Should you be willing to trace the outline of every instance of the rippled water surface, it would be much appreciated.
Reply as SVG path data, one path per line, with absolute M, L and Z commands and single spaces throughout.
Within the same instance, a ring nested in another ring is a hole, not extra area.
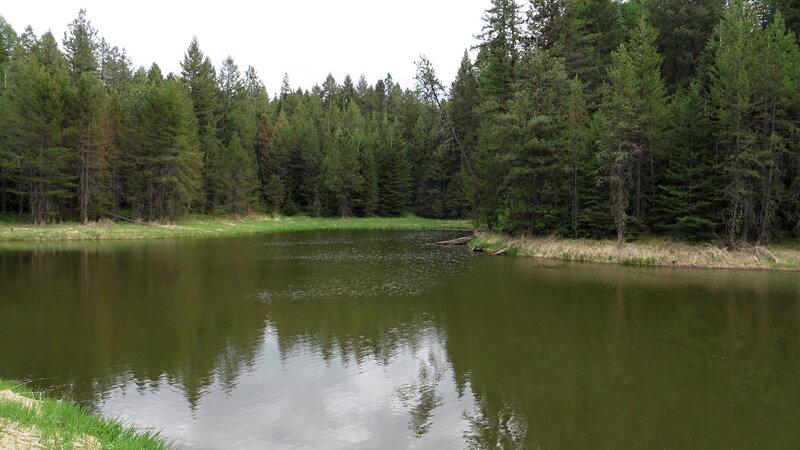
M 465 247 L 433 247 L 429 242 L 456 237 L 464 232 L 330 231 L 274 234 L 236 238 L 126 242 L 0 244 L 0 378 L 31 380 L 36 388 L 75 399 L 109 415 L 118 415 L 141 427 L 154 427 L 183 448 L 422 448 L 500 447 L 549 448 L 793 448 L 800 436 L 800 275 L 787 273 L 655 269 L 558 262 L 470 253 Z

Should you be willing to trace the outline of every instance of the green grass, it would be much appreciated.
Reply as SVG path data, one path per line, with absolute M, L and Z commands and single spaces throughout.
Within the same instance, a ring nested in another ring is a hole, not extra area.
M 0 441 L 2 441 L 4 433 L 13 433 L 20 428 L 32 428 L 36 430 L 40 441 L 48 448 L 72 448 L 72 444 L 83 436 L 90 436 L 96 439 L 103 448 L 146 449 L 168 449 L 171 445 L 157 433 L 138 430 L 125 424 L 119 420 L 105 418 L 67 401 L 59 401 L 32 393 L 21 383 L 0 380 L 0 390 L 8 389 L 18 394 L 41 401 L 40 408 L 31 408 L 14 401 L 0 401 Z
M 627 258 L 624 257 L 619 259 L 619 264 L 623 265 L 632 266 L 652 266 L 657 264 L 657 259 L 652 257 L 642 258 L 635 258 L 637 257 Z
M 396 218 L 319 218 L 300 216 L 272 218 L 268 217 L 252 217 L 241 219 L 195 215 L 169 224 L 153 223 L 143 225 L 127 222 L 102 221 L 83 225 L 72 222 L 35 226 L 25 222 L 14 216 L 0 216 L 0 241 L 75 240 L 141 239 L 235 235 L 288 231 L 342 229 L 468 229 L 472 227 L 470 222 L 463 220 L 446 220 L 428 219 L 411 216 Z

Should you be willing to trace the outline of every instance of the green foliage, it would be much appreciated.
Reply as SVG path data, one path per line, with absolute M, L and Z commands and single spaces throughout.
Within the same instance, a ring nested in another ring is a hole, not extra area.
M 616 222 L 618 246 L 623 244 L 629 216 L 629 204 L 633 202 L 633 216 L 640 221 L 643 217 L 648 187 L 654 178 L 653 168 L 654 151 L 661 137 L 666 105 L 665 92 L 661 76 L 661 58 L 655 50 L 655 31 L 643 18 L 632 32 L 629 42 L 621 44 L 618 50 L 613 53 L 608 72 L 609 82 L 602 107 L 610 126 L 601 148 L 600 156 L 603 161 L 604 171 L 611 188 L 611 206 Z
M 225 156 L 221 161 L 220 173 L 223 182 L 222 205 L 228 213 L 237 214 L 249 213 L 254 203 L 254 199 L 258 186 L 255 169 L 250 153 L 245 150 L 238 135 L 234 135 L 226 149 Z
M 569 96 L 571 87 L 562 59 L 551 57 L 547 51 L 538 51 L 521 63 L 519 80 L 515 86 L 515 94 L 510 103 L 508 112 L 500 117 L 512 144 L 499 156 L 506 168 L 506 173 L 502 181 L 500 197 L 504 200 L 497 222 L 498 228 L 505 231 L 544 234 L 559 231 L 567 215 L 565 197 L 567 193 L 563 188 L 568 181 L 561 159 L 567 148 L 566 110 L 563 106 L 563 100 Z
M 590 103 L 594 102 L 599 93 L 596 89 L 606 80 L 606 67 L 610 62 L 610 54 L 622 42 L 623 36 L 619 3 L 612 0 L 576 0 L 566 2 L 562 16 L 559 20 L 561 24 L 556 27 L 560 32 L 555 47 L 555 54 L 564 58 L 567 71 L 570 77 L 577 76 L 587 85 Z
M 353 132 L 339 128 L 334 132 L 332 145 L 323 162 L 323 176 L 325 186 L 330 189 L 335 198 L 339 215 L 344 218 L 352 215 L 354 195 L 360 192 L 363 187 L 364 179 L 360 172 L 360 167 L 357 137 L 353 136 Z
M 698 84 L 693 84 L 688 91 L 679 92 L 674 98 L 671 107 L 673 123 L 669 133 L 669 144 L 664 169 L 654 210 L 652 215 L 653 227 L 661 232 L 693 241 L 709 240 L 718 227 L 717 219 L 722 199 L 720 180 L 714 159 L 714 130 L 711 118 L 711 113 Z
M 285 199 L 285 189 L 284 184 L 280 177 L 276 174 L 272 174 L 267 181 L 264 188 L 267 204 L 271 209 L 273 213 L 277 213 L 280 209 Z
M 677 239 L 708 240 L 723 232 L 730 246 L 751 238 L 763 242 L 800 233 L 800 146 L 797 135 L 800 106 L 800 52 L 797 40 L 797 9 L 784 0 L 737 1 L 573 0 L 492 0 L 485 14 L 474 63 L 466 51 L 452 85 L 446 91 L 429 60 L 421 58 L 417 89 L 402 88 L 389 74 L 371 84 L 362 75 L 356 82 L 347 74 L 340 84 L 331 74 L 308 90 L 291 86 L 288 75 L 272 100 L 252 66 L 242 72 L 230 56 L 216 70 L 193 39 L 181 61 L 181 75 L 164 77 L 157 67 L 133 73 L 127 55 L 101 38 L 82 10 L 69 26 L 62 52 L 49 32 L 38 39 L 30 26 L 19 36 L 0 19 L 0 67 L 5 81 L 0 88 L 0 207 L 40 223 L 77 217 L 85 222 L 120 209 L 149 220 L 171 220 L 189 211 L 241 214 L 267 207 L 272 213 L 319 215 L 471 217 L 480 225 L 509 232 L 599 238 L 616 234 L 620 243 L 641 233 L 658 232 Z
M 675 88 L 686 88 L 694 76 L 702 53 L 716 25 L 721 17 L 724 0 L 697 0 L 689 2 L 682 0 L 648 0 L 643 3 L 649 20 L 658 31 L 657 47 L 664 58 L 663 74 L 667 84 Z
M 201 156 L 197 137 L 196 122 L 192 114 L 191 103 L 184 86 L 175 79 L 164 80 L 158 67 L 154 64 L 141 84 L 134 89 L 128 103 L 127 163 L 130 168 L 128 183 L 128 195 L 136 217 L 148 220 L 173 219 L 187 212 L 198 195 L 200 183 Z
M 726 240 L 730 246 L 754 236 L 762 243 L 771 238 L 777 203 L 783 187 L 792 185 L 792 181 L 783 178 L 784 156 L 795 143 L 795 132 L 797 124 L 798 72 L 800 65 L 800 53 L 795 35 L 787 31 L 780 15 L 764 31 L 760 27 L 756 13 L 750 4 L 739 1 L 729 3 L 721 22 L 715 31 L 715 60 L 710 72 L 710 92 L 719 126 L 719 142 L 723 146 L 726 187 L 725 194 L 728 206 L 725 212 Z
M 74 178 L 69 172 L 69 167 L 73 160 L 73 155 L 65 145 L 65 137 L 73 131 L 66 124 L 66 109 L 68 78 L 66 61 L 58 50 L 56 42 L 50 33 L 46 33 L 30 50 L 29 54 L 21 54 L 14 58 L 9 65 L 2 112 L 4 133 L 10 153 L 10 160 L 5 160 L 4 169 L 13 179 L 14 186 L 10 191 L 17 195 L 20 209 L 26 206 L 33 223 L 38 224 L 51 222 L 62 217 L 66 201 L 73 196 Z

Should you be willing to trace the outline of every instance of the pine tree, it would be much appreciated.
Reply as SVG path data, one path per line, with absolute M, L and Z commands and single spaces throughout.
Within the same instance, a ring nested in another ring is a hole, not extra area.
M 359 212 L 364 216 L 370 217 L 376 215 L 379 205 L 379 178 L 377 158 L 377 137 L 375 133 L 367 127 L 365 122 L 363 127 L 355 131 L 354 139 L 355 143 L 359 150 L 359 163 L 361 170 L 361 175 L 364 181 L 362 189 L 359 196 Z
M 131 167 L 128 183 L 128 194 L 135 216 L 147 220 L 173 219 L 187 212 L 199 194 L 202 157 L 197 136 L 197 125 L 192 112 L 192 103 L 184 86 L 177 79 L 164 80 L 158 67 L 154 64 L 140 86 L 133 90 L 128 102 L 128 121 L 126 147 L 127 164 Z
M 667 117 L 666 93 L 662 73 L 662 58 L 655 46 L 657 33 L 642 17 L 637 27 L 630 32 L 629 47 L 635 62 L 636 74 L 638 81 L 636 94 L 641 100 L 640 108 L 637 112 L 640 129 L 641 151 L 634 153 L 633 190 L 633 215 L 641 225 L 645 220 L 646 210 L 655 193 L 655 163 Z
M 740 239 L 746 239 L 755 219 L 755 208 L 757 187 L 759 183 L 757 137 L 754 127 L 754 117 L 757 109 L 753 70 L 757 62 L 752 34 L 759 26 L 752 7 L 740 0 L 731 2 L 726 8 L 722 20 L 715 31 L 716 56 L 711 72 L 710 94 L 715 108 L 714 115 L 719 124 L 719 142 L 724 148 L 723 164 L 727 185 L 725 193 L 727 208 L 725 215 L 726 241 L 729 246 L 735 246 Z
M 285 199 L 285 190 L 284 183 L 277 174 L 272 174 L 265 184 L 264 189 L 266 198 L 265 199 L 268 206 L 273 214 L 277 214 L 279 211 Z
M 617 245 L 623 246 L 629 216 L 627 212 L 632 193 L 634 204 L 634 216 L 639 220 L 643 219 L 643 197 L 645 170 L 641 167 L 649 161 L 651 179 L 653 175 L 653 148 L 660 136 L 665 104 L 665 96 L 661 73 L 661 59 L 654 47 L 655 31 L 642 19 L 639 26 L 633 31 L 630 42 L 622 45 L 612 55 L 608 71 L 609 83 L 604 100 L 603 109 L 610 123 L 610 134 L 604 145 L 603 155 L 606 165 L 606 173 L 611 186 L 612 208 L 617 229 Z
M 339 94 L 339 87 L 331 73 L 328 73 L 327 77 L 322 85 L 322 97 L 323 101 L 327 106 L 337 101 Z
M 476 64 L 479 68 L 481 74 L 479 81 L 480 89 L 485 101 L 492 101 L 485 107 L 487 111 L 498 110 L 504 110 L 506 102 L 512 98 L 512 85 L 516 77 L 515 70 L 519 57 L 522 37 L 520 9 L 515 0 L 492 0 L 491 7 L 486 11 L 482 33 L 479 37 L 482 41 L 478 46 L 479 52 Z
M 487 10 L 484 19 L 483 33 L 479 36 L 482 40 L 476 62 L 479 74 L 479 82 L 481 123 L 477 148 L 475 153 L 476 181 L 474 200 L 476 221 L 491 228 L 496 225 L 498 205 L 498 194 L 508 169 L 504 161 L 498 159 L 497 155 L 505 152 L 512 144 L 507 130 L 500 119 L 502 115 L 508 111 L 508 103 L 513 95 L 513 86 L 517 75 L 516 68 L 519 58 L 521 34 L 520 28 L 519 7 L 514 0 L 493 0 L 491 8 Z
M 243 77 L 232 57 L 228 56 L 221 65 L 218 81 L 220 112 L 220 119 L 217 125 L 217 137 L 219 141 L 217 152 L 212 154 L 209 173 L 212 204 L 235 214 L 242 212 L 243 199 L 231 202 L 231 192 L 251 192 L 257 183 L 250 175 L 256 175 L 255 149 L 255 138 L 257 130 L 256 118 L 257 110 L 261 107 L 258 102 L 264 100 L 265 92 L 253 70 L 250 81 Z M 234 179 L 230 178 L 231 163 L 238 168 L 240 175 Z M 231 154 L 239 149 L 247 156 L 249 168 L 244 168 L 245 160 L 239 155 Z M 231 186 L 233 182 L 242 183 L 242 186 Z M 244 209 L 250 209 L 249 201 Z M 240 141 L 234 145 L 234 140 Z M 252 85 L 248 91 L 248 84 Z M 234 206 L 236 211 L 230 210 Z
M 777 14 L 779 13 L 784 21 L 787 30 L 792 31 L 795 36 L 800 36 L 800 4 L 795 0 L 759 0 L 760 8 L 762 12 L 764 22 L 769 23 L 774 22 Z
M 78 166 L 78 188 L 79 214 L 82 223 L 86 223 L 91 215 L 97 217 L 110 207 L 111 175 L 108 160 L 108 147 L 104 141 L 103 115 L 106 111 L 107 96 L 100 79 L 92 72 L 84 72 L 77 81 L 71 99 L 69 111 L 70 121 L 76 129 L 75 138 L 70 140 L 75 150 Z
M 0 85 L 0 110 L 5 110 L 5 93 L 7 88 L 8 82 L 9 69 L 12 55 L 17 45 L 18 37 L 12 27 L 11 27 L 0 14 L 0 75 L 3 81 Z M 12 190 L 11 168 L 12 162 L 12 156 L 10 144 L 7 133 L 3 133 L 0 137 L 0 213 L 7 213 L 9 206 L 10 189 Z
M 95 73 L 98 69 L 98 64 L 97 53 L 99 48 L 99 44 L 97 36 L 97 31 L 86 18 L 86 13 L 85 9 L 81 9 L 76 19 L 69 25 L 68 30 L 65 34 L 63 42 L 72 76 L 76 80 L 83 74 L 88 72 Z
M 773 15 L 774 19 L 756 38 L 757 52 L 761 61 L 754 67 L 754 71 L 758 102 L 760 107 L 756 117 L 756 124 L 759 136 L 759 146 L 761 150 L 759 169 L 761 177 L 758 205 L 757 232 L 756 239 L 761 243 L 768 243 L 773 233 L 775 219 L 785 220 L 785 217 L 778 217 L 780 197 L 791 182 L 784 183 L 783 176 L 786 169 L 786 160 L 790 150 L 797 148 L 796 132 L 800 123 L 800 111 L 797 99 L 800 98 L 800 50 L 797 39 L 793 32 L 787 30 L 782 16 L 779 12 Z
M 84 10 L 80 10 L 78 17 L 69 25 L 69 29 L 64 38 L 67 59 L 72 77 L 72 92 L 68 104 L 68 119 L 76 132 L 68 142 L 76 156 L 77 167 L 79 216 L 84 225 L 89 219 L 90 214 L 96 217 L 110 206 L 110 186 L 111 176 L 104 146 L 102 140 L 101 115 L 104 111 L 107 100 L 103 84 L 98 75 L 99 66 L 97 56 L 99 48 L 97 32 L 86 18 Z
M 622 42 L 623 36 L 619 4 L 612 0 L 574 0 L 566 4 L 564 11 L 560 38 L 555 47 L 555 54 L 564 58 L 567 71 L 570 77 L 578 76 L 585 85 L 589 105 L 595 104 L 599 96 L 598 87 L 607 80 L 606 68 L 610 61 L 611 52 Z
M 344 79 L 341 89 L 343 107 L 347 107 L 354 98 L 356 94 L 355 89 L 351 76 L 347 74 Z
M 570 183 L 570 230 L 573 238 L 578 238 L 579 232 L 579 218 L 581 214 L 581 196 L 582 192 L 580 180 L 585 169 L 586 161 L 589 157 L 588 152 L 587 139 L 589 120 L 583 86 L 578 77 L 574 77 L 569 83 L 569 93 L 566 99 L 566 115 L 565 119 L 566 133 L 566 148 L 560 158 L 569 173 Z
M 451 89 L 448 104 L 449 116 L 452 123 L 453 131 L 459 138 L 460 148 L 456 148 L 457 144 L 453 141 L 449 145 L 451 154 L 458 154 L 459 171 L 453 170 L 454 178 L 451 183 L 454 187 L 450 191 L 452 198 L 451 215 L 463 216 L 468 208 L 467 203 L 474 204 L 476 183 L 474 172 L 471 176 L 466 169 L 466 160 L 459 155 L 462 148 L 466 156 L 469 160 L 473 159 L 478 145 L 478 131 L 480 127 L 478 80 L 473 66 L 466 49 Z
M 379 197 L 380 201 L 379 212 L 381 216 L 400 216 L 410 211 L 412 190 L 410 168 L 406 151 L 406 144 L 402 137 L 397 130 L 398 125 L 391 123 L 384 119 L 380 128 L 382 145 L 378 157 L 378 170 L 381 175 L 378 181 Z
M 210 60 L 202 53 L 196 38 L 193 39 L 181 63 L 181 72 L 183 83 L 187 88 L 192 101 L 194 116 L 197 122 L 203 159 L 202 177 L 204 197 L 203 208 L 209 211 L 212 206 L 215 189 L 213 185 L 216 180 L 212 178 L 212 156 L 218 153 L 219 143 L 216 134 L 216 130 L 219 119 L 219 96 L 215 70 Z
M 15 186 L 14 191 L 19 198 L 20 204 L 27 204 L 31 220 L 35 224 L 43 224 L 59 219 L 63 215 L 65 201 L 73 196 L 74 177 L 69 174 L 69 166 L 75 156 L 64 144 L 66 129 L 66 88 L 70 82 L 66 61 L 58 49 L 56 42 L 51 33 L 46 33 L 26 52 L 24 47 L 20 48 L 9 65 L 7 84 L 4 91 L 3 120 L 4 133 L 7 137 L 12 159 L 4 166 L 12 175 Z
M 275 128 L 285 128 L 287 120 L 284 113 L 280 115 L 275 127 L 271 126 L 268 120 L 264 116 L 258 118 L 255 144 L 255 148 L 259 179 L 262 187 L 262 193 L 265 203 L 273 209 L 275 214 L 283 202 L 285 195 L 285 189 L 283 182 L 287 177 L 288 155 L 285 151 L 285 147 L 275 146 Z M 280 185 L 280 193 L 274 193 L 270 190 Z M 280 202 L 275 202 L 276 195 L 280 198 Z M 275 177 L 279 183 L 274 182 Z
M 528 27 L 528 46 L 535 50 L 548 50 L 553 48 L 560 40 L 564 32 L 564 17 L 567 5 L 567 0 L 529 0 L 529 7 L 526 13 L 526 20 Z
M 509 112 L 500 118 L 512 143 L 498 157 L 505 161 L 508 167 L 501 186 L 500 195 L 502 202 L 497 213 L 497 228 L 505 232 L 542 234 L 561 231 L 567 216 L 565 197 L 562 187 L 569 183 L 560 157 L 567 146 L 566 111 L 564 107 L 564 99 L 570 96 L 570 83 L 561 59 L 552 57 L 546 49 L 531 54 L 521 63 L 519 80 L 515 85 L 515 95 L 510 104 Z
M 107 90 L 111 93 L 115 92 L 120 93 L 126 89 L 132 77 L 131 62 L 125 51 L 111 45 L 101 38 L 99 45 L 99 76 Z
M 578 184 L 580 212 L 578 218 L 578 236 L 598 239 L 613 235 L 616 231 L 615 220 L 610 202 L 611 184 L 608 175 L 608 162 L 605 158 L 611 126 L 610 121 L 601 109 L 592 116 L 586 131 L 587 157 L 583 159 L 579 169 Z
M 258 183 L 250 155 L 242 145 L 238 135 L 235 133 L 225 152 L 226 157 L 222 161 L 221 172 L 224 180 L 223 205 L 227 212 L 237 215 L 249 212 L 253 205 L 253 199 Z
M 714 159 L 714 137 L 708 102 L 704 99 L 699 83 L 693 83 L 688 91 L 678 93 L 670 105 L 673 121 L 662 179 L 652 216 L 653 227 L 658 231 L 693 241 L 710 239 L 718 226 L 718 218 L 722 194 L 719 188 L 720 181 Z
M 659 52 L 664 58 L 663 75 L 668 85 L 675 89 L 687 87 L 697 71 L 701 54 L 722 14 L 724 0 L 697 0 L 688 2 L 684 0 L 647 0 L 644 5 L 649 19 L 658 32 L 657 45 Z
M 323 161 L 324 184 L 333 193 L 336 199 L 338 212 L 341 217 L 351 217 L 353 210 L 353 196 L 362 189 L 364 180 L 360 172 L 360 166 L 357 147 L 353 145 L 351 133 L 339 127 L 334 133 L 332 145 Z

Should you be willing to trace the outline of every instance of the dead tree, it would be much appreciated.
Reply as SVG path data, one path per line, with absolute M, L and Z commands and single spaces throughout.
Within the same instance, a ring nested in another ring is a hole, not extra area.
M 458 148 L 468 174 L 474 181 L 474 175 L 469 158 L 453 125 L 446 110 L 442 105 L 441 98 L 444 88 L 436 75 L 432 64 L 426 56 L 420 54 L 420 60 L 416 62 L 417 69 L 416 78 L 418 88 L 427 102 L 429 108 L 434 104 L 440 117 L 443 133 L 449 135 L 451 140 L 455 142 Z

